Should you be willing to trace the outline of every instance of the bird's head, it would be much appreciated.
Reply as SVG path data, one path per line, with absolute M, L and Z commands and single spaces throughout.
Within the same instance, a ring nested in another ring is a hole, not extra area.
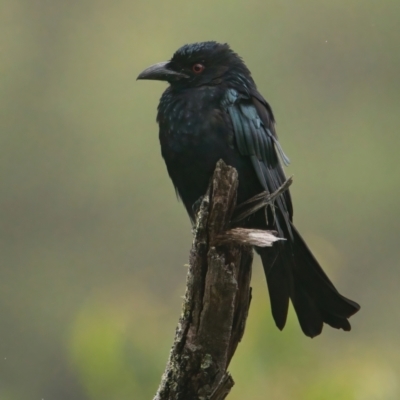
M 230 48 L 228 44 L 222 44 L 212 41 L 207 42 L 195 43 L 185 45 L 177 50 L 170 61 L 158 63 L 147 68 L 139 75 L 137 79 L 141 79 L 167 81 L 174 87 L 196 87 L 206 85 L 215 85 L 225 81 L 234 80 L 240 77 L 242 83 L 254 84 L 249 71 L 240 57 L 234 52 Z

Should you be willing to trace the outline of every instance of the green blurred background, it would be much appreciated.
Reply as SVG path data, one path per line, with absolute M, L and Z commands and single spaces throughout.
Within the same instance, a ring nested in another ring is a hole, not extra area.
M 258 258 L 254 264 L 253 301 L 245 337 L 229 367 L 237 383 L 228 399 L 321 400 L 329 399 L 386 400 L 400 399 L 399 222 L 400 30 L 400 2 L 394 0 L 260 1 L 188 1 L 0 0 L 0 175 L 0 400 L 106 400 L 151 399 L 156 390 L 168 356 L 184 291 L 187 259 L 191 243 L 191 227 L 182 205 L 177 202 L 160 153 L 155 119 L 157 102 L 166 84 L 155 82 L 135 82 L 136 76 L 150 64 L 168 59 L 183 43 L 207 40 L 227 42 L 244 58 L 261 91 L 274 107 L 281 143 L 292 162 L 286 173 L 296 175 L 292 190 L 295 206 L 295 222 L 342 293 L 360 302 L 363 309 L 352 320 L 352 333 L 325 328 L 321 336 L 311 340 L 303 335 L 292 312 L 284 332 L 275 329 L 269 310 L 267 290 Z

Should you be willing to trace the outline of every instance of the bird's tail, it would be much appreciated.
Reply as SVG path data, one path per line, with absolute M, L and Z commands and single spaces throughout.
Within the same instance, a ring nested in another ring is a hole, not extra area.
M 339 293 L 322 269 L 302 238 L 292 224 L 293 239 L 289 238 L 284 242 L 274 244 L 274 248 L 260 248 L 256 250 L 260 253 L 267 280 L 272 312 L 276 324 L 281 331 L 285 325 L 290 297 L 304 334 L 310 337 L 314 337 L 320 334 L 325 323 L 335 328 L 349 331 L 351 328 L 348 318 L 359 310 L 360 306 L 352 300 L 346 298 Z

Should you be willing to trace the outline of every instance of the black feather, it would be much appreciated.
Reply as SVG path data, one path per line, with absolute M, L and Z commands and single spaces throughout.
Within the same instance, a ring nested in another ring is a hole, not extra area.
M 265 190 L 271 193 L 277 190 L 286 180 L 281 161 L 286 165 L 290 162 L 279 143 L 275 128 L 275 119 L 271 107 L 258 91 L 250 72 L 242 60 L 228 45 L 215 42 L 204 42 L 184 46 L 176 52 L 170 62 L 158 64 L 146 70 L 140 75 L 139 79 L 156 79 L 168 81 L 170 85 L 161 98 L 157 118 L 159 124 L 161 149 L 170 177 L 190 216 L 194 220 L 193 205 L 206 191 L 217 162 L 220 158 L 237 169 L 239 175 L 238 204 L 242 203 Z M 293 208 L 290 193 L 288 189 L 263 210 L 258 211 L 244 221 L 244 226 L 254 228 L 276 230 L 285 240 L 271 248 L 256 249 L 261 255 L 268 285 L 273 317 L 280 330 L 285 326 L 290 298 L 295 309 L 301 328 L 307 336 L 314 337 L 320 333 L 325 323 L 337 329 L 350 330 L 349 317 L 359 310 L 358 304 L 342 296 L 328 278 L 296 229 L 293 225 Z M 202 73 L 193 73 L 192 66 L 196 63 L 203 64 Z

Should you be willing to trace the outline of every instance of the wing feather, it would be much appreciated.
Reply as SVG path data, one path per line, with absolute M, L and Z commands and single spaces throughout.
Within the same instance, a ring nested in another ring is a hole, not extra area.
M 234 133 L 235 142 L 240 153 L 244 156 L 250 157 L 255 172 L 260 183 L 265 190 L 271 193 L 277 190 L 286 180 L 280 160 L 286 165 L 290 162 L 289 161 L 278 141 L 275 129 L 274 117 L 270 106 L 256 90 L 250 96 L 242 94 L 230 89 L 224 103 L 232 121 Z M 287 191 L 277 198 L 276 203 L 279 213 L 283 217 L 275 218 L 275 222 L 279 231 L 282 232 L 283 227 L 279 225 L 279 220 L 286 225 L 286 230 L 291 235 L 290 221 L 292 220 L 292 205 L 289 191 Z M 272 210 L 274 215 L 276 210 Z

